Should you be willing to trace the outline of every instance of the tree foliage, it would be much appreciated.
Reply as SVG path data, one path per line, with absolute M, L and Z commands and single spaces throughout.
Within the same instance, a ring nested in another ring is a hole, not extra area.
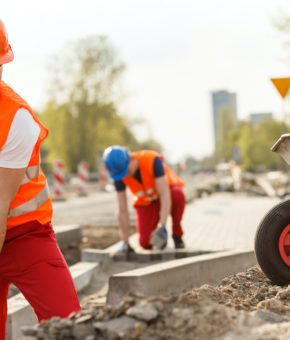
M 271 170 L 275 170 L 282 167 L 283 162 L 280 156 L 272 152 L 271 148 L 283 132 L 284 124 L 273 119 L 262 123 L 253 125 L 247 122 L 242 122 L 240 128 L 237 143 L 240 148 L 243 162 L 243 167 L 248 170 L 254 170 L 260 168 Z
M 222 154 L 219 155 L 218 161 L 222 159 L 227 161 L 232 158 L 234 158 L 233 151 L 234 148 L 239 148 L 241 155 L 241 165 L 244 170 L 249 170 L 254 171 L 260 169 L 275 170 L 282 167 L 283 162 L 280 156 L 272 152 L 271 148 L 283 132 L 285 128 L 284 123 L 272 119 L 258 124 L 252 124 L 246 121 L 240 121 L 237 127 L 230 128 L 227 133 L 228 136 L 227 143 L 224 147 L 224 157 L 220 158 Z
M 110 145 L 117 144 L 124 145 L 133 150 L 138 148 L 139 144 L 130 128 L 128 120 L 119 114 L 117 105 L 120 94 L 120 80 L 124 70 L 124 65 L 118 58 L 114 50 L 105 37 L 99 36 L 92 36 L 70 44 L 53 58 L 49 68 L 51 77 L 49 92 L 50 97 L 41 114 L 43 121 L 50 130 L 50 135 L 44 146 L 48 151 L 48 156 L 50 161 L 56 158 L 60 158 L 64 160 L 68 171 L 75 171 L 79 162 L 83 160 L 87 161 L 91 170 L 95 170 L 97 165 L 97 152 L 104 149 Z M 154 140 L 149 140 L 146 145 L 160 147 Z

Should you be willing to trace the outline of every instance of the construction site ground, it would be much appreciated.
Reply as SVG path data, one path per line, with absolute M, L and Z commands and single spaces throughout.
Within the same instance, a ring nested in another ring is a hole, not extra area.
M 258 267 L 250 268 L 245 272 L 224 278 L 217 287 L 206 285 L 181 294 L 155 297 L 129 296 L 118 306 L 104 305 L 108 287 L 108 278 L 113 274 L 141 267 L 152 263 L 121 262 L 107 261 L 100 266 L 90 286 L 79 294 L 83 311 L 77 315 L 73 315 L 67 320 L 54 319 L 49 322 L 44 322 L 38 327 L 28 327 L 24 332 L 26 340 L 45 339 L 80 339 L 84 340 L 103 339 L 144 339 L 149 340 L 168 339 L 290 339 L 290 287 L 273 286 Z M 255 232 L 259 222 L 264 215 L 280 199 L 274 198 L 250 196 L 242 193 L 220 193 L 194 200 L 186 206 L 183 224 L 185 233 L 184 238 L 187 248 L 194 250 L 217 251 L 240 248 L 253 249 Z M 75 198 L 62 202 L 55 202 L 54 224 L 68 224 L 75 223 L 83 226 L 83 242 L 81 247 L 93 247 L 102 249 L 119 240 L 117 222 L 115 193 L 94 193 L 87 197 Z M 138 250 L 137 238 L 133 235 L 131 243 Z M 134 211 L 131 210 L 132 225 L 134 220 Z M 169 242 L 169 248 L 174 246 Z
M 254 243 L 254 236 L 259 222 L 268 210 L 281 200 L 275 197 L 256 196 L 243 193 L 217 193 L 212 195 L 197 199 L 192 200 L 186 206 L 182 224 L 184 231 L 184 238 L 187 248 L 194 250 L 215 251 L 232 249 L 244 247 L 253 249 Z M 91 243 L 95 248 L 103 249 L 119 239 L 119 233 L 117 223 L 117 204 L 114 192 L 96 192 L 86 197 L 74 198 L 64 201 L 58 202 L 54 202 L 54 208 L 53 225 L 62 225 L 77 224 L 82 226 L 84 238 L 84 247 L 89 247 Z M 131 231 L 132 235 L 135 231 L 134 208 L 130 208 Z M 133 245 L 138 249 L 138 243 L 136 238 L 132 238 Z M 174 247 L 170 237 L 168 247 Z M 170 234 L 170 219 L 167 226 Z

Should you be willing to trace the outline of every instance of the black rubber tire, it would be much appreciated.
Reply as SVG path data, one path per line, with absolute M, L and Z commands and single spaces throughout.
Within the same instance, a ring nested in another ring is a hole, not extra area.
M 255 251 L 257 260 L 261 268 L 268 278 L 274 283 L 278 285 L 290 284 L 290 267 L 288 267 L 282 259 L 279 252 L 279 239 L 282 232 L 290 223 L 290 199 L 274 206 L 265 216 L 258 226 L 255 237 Z

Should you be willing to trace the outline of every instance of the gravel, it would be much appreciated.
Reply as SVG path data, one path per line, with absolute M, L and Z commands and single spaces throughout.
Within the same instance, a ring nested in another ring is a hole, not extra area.
M 140 295 L 127 296 L 118 306 L 107 306 L 94 305 L 94 297 L 87 299 L 87 305 L 83 305 L 83 310 L 78 314 L 71 314 L 68 319 L 53 318 L 33 327 L 23 327 L 23 340 L 43 340 L 56 339 L 71 340 L 78 339 L 85 340 L 104 339 L 108 340 L 123 339 L 150 340 L 169 339 L 180 340 L 195 339 L 218 340 L 243 339 L 263 340 L 290 339 L 290 285 L 282 287 L 274 285 L 269 281 L 258 267 L 253 267 L 244 272 L 224 278 L 217 287 L 205 285 L 181 295 L 175 296 L 158 296 L 146 298 Z

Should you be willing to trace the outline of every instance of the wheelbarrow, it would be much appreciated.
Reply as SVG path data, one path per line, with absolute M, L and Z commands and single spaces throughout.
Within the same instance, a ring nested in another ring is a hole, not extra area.
M 265 274 L 274 284 L 281 285 L 286 285 L 290 283 L 290 200 L 288 199 L 273 207 L 271 210 L 269 210 L 260 223 L 256 232 L 255 239 L 255 251 L 257 260 L 262 270 Z M 290 134 L 283 134 L 273 146 L 271 150 L 280 154 L 286 162 L 290 165 Z

